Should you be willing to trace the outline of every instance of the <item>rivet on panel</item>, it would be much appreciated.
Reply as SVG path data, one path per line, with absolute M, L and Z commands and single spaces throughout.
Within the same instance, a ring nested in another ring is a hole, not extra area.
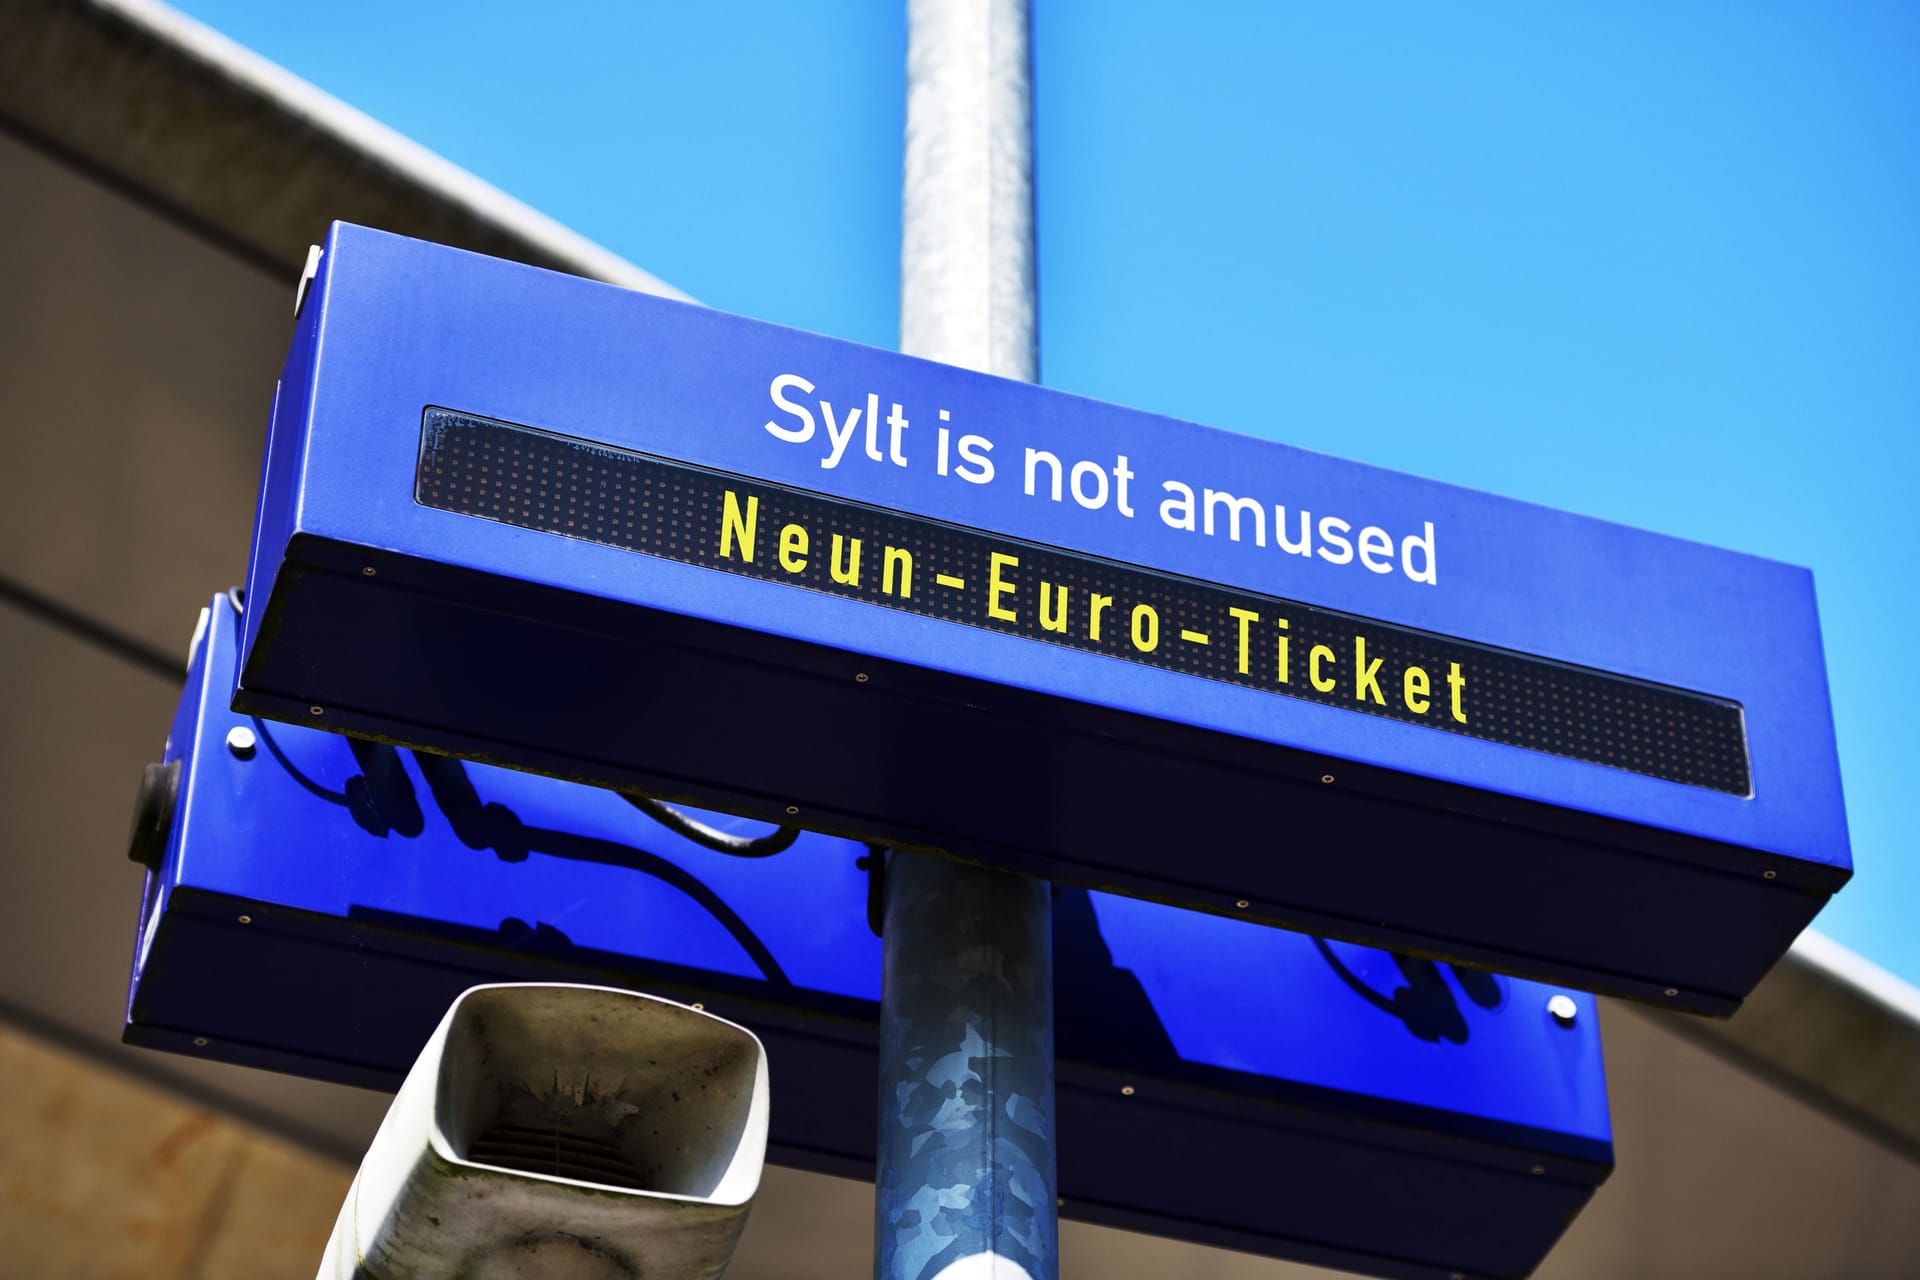
M 231 727 L 225 737 L 225 744 L 233 756 L 241 760 L 251 759 L 256 754 L 257 740 L 254 731 L 244 725 Z

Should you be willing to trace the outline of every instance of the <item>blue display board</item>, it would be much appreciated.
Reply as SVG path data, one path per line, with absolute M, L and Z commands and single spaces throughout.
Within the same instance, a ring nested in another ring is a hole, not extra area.
M 1802 570 L 342 224 L 331 235 L 275 400 L 236 706 L 260 714 L 1003 865 L 1055 879 L 1715 1012 L 1732 1009 L 1851 871 L 1812 587 Z
M 810 833 L 771 858 L 730 857 L 678 838 L 615 793 L 250 718 L 225 707 L 240 644 L 237 614 L 223 595 L 204 619 L 164 758 L 178 769 L 175 806 L 158 817 L 125 1031 L 130 1042 L 379 1088 L 393 1088 L 455 994 L 476 982 L 534 978 L 595 980 L 692 1001 L 753 1028 L 768 1044 L 774 1092 L 772 1156 L 785 1164 L 871 1178 L 880 944 L 871 931 L 865 845 Z M 1579 993 L 1564 1024 L 1548 1008 L 1561 989 L 1065 886 L 1055 904 L 1060 1188 L 1067 1216 L 1385 1275 L 1524 1276 L 1543 1256 L 1613 1162 L 1596 1007 Z M 703 816 L 736 834 L 762 829 L 742 820 Z

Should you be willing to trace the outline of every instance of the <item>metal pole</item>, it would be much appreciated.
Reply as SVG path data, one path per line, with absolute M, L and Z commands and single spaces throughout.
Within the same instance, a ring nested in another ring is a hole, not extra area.
M 1027 0 L 910 0 L 902 253 L 901 350 L 911 354 L 1028 382 L 1037 378 L 1029 28 Z
M 886 869 L 875 1266 L 875 1280 L 1057 1280 L 1050 886 L 1042 882 L 922 854 L 893 853 Z M 1029 19 L 1027 0 L 910 0 L 902 264 L 901 348 L 909 353 L 1029 382 L 1036 377 Z
M 1050 885 L 1042 882 L 923 854 L 894 853 L 886 868 L 875 1280 L 1058 1280 L 1056 1186 L 1053 1146 L 1053 1065 Z

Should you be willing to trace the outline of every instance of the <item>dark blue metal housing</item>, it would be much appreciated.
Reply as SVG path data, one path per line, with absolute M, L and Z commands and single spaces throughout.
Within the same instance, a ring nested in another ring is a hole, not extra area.
M 239 646 L 238 619 L 222 595 L 202 625 L 165 759 L 180 763 L 179 800 L 143 907 L 125 1035 L 133 1043 L 377 1088 L 394 1087 L 453 997 L 471 983 L 521 979 L 601 981 L 701 1003 L 763 1036 L 773 1065 L 773 1159 L 807 1169 L 872 1178 L 880 944 L 870 931 L 865 846 L 812 833 L 772 858 L 734 858 L 685 842 L 607 791 L 251 719 L 225 707 Z M 1060 1187 L 1066 1216 L 1388 1276 L 1523 1276 L 1536 1265 L 1612 1167 L 1596 1001 L 1575 994 L 1572 1025 L 1557 1024 L 1546 1007 L 1558 989 L 1066 886 L 1055 899 Z M 228 747 L 232 729 L 255 732 L 250 756 Z M 708 814 L 710 821 L 745 834 L 754 824 Z
M 275 400 L 235 706 L 253 713 L 907 846 L 926 847 L 1068 882 L 1714 1013 L 1732 1010 L 1851 871 L 1812 584 L 1803 570 L 342 224 L 332 232 Z

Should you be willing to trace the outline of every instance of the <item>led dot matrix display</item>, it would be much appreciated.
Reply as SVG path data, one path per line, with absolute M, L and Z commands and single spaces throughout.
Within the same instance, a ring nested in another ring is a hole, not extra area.
M 1751 794 L 1742 710 L 1735 702 L 936 521 L 485 418 L 430 407 L 424 414 L 415 498 L 424 505 L 1024 638 L 1735 795 Z

